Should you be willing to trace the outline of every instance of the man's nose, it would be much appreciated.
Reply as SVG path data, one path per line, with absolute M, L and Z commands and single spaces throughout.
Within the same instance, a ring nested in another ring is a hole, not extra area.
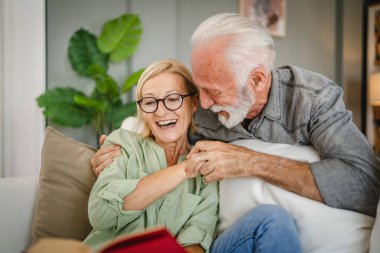
M 207 94 L 207 92 L 201 90 L 199 91 L 200 93 L 199 95 L 201 107 L 204 109 L 207 109 L 211 107 L 214 103 L 213 99 Z

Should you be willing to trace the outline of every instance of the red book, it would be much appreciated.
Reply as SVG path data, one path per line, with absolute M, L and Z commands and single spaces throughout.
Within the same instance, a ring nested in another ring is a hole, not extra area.
M 148 230 L 144 232 L 123 237 L 114 240 L 100 249 L 99 253 L 153 253 L 151 252 L 160 253 L 186 253 L 183 247 L 179 245 L 175 238 L 164 228 L 156 228 L 158 229 Z
M 98 253 L 165 253 L 186 253 L 185 249 L 180 245 L 178 243 L 174 237 L 164 228 L 153 228 L 155 229 L 150 229 L 143 232 L 119 237 L 109 242 L 98 251 Z M 70 239 L 54 238 L 43 238 L 25 252 L 30 253 L 94 253 L 91 248 L 79 241 Z

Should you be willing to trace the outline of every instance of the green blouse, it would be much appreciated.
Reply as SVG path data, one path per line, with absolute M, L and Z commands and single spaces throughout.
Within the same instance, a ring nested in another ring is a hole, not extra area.
M 94 185 L 90 195 L 88 207 L 89 217 L 93 229 L 83 242 L 96 250 L 106 242 L 118 236 L 132 233 L 156 226 L 164 226 L 174 235 L 179 243 L 184 246 L 199 244 L 207 251 L 213 240 L 218 217 L 218 190 L 217 183 L 205 184 L 200 176 L 185 180 L 173 190 L 153 203 L 144 210 L 123 210 L 123 198 L 134 191 L 140 179 L 159 170 L 167 167 L 164 150 L 150 138 L 144 139 L 134 133 L 123 129 L 119 129 L 110 134 L 103 145 L 120 144 L 122 155 L 118 157 L 102 172 Z M 178 163 L 186 159 L 186 156 L 181 156 Z

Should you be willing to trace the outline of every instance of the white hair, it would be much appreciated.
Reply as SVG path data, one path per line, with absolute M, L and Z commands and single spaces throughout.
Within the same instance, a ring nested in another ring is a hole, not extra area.
M 251 106 L 255 103 L 255 99 L 254 94 L 248 92 L 247 87 L 243 87 L 238 90 L 238 98 L 237 102 L 231 105 L 225 105 L 223 106 L 215 104 L 210 107 L 211 110 L 216 113 L 223 111 L 227 112 L 230 116 L 228 118 L 221 114 L 218 114 L 218 118 L 221 123 L 225 126 L 230 129 L 242 122 L 247 115 Z
M 194 50 L 216 39 L 232 36 L 232 40 L 225 52 L 224 58 L 229 62 L 231 70 L 234 74 L 239 88 L 246 85 L 247 80 L 251 71 L 256 68 L 262 66 L 269 73 L 272 69 L 276 56 L 273 39 L 266 28 L 253 22 L 247 18 L 234 13 L 223 13 L 212 16 L 201 23 L 193 34 L 191 40 L 192 49 Z

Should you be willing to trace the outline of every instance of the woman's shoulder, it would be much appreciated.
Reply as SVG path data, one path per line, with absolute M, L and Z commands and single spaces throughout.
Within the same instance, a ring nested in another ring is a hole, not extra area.
M 115 144 L 119 145 L 123 147 L 134 146 L 140 146 L 145 142 L 148 140 L 143 138 L 140 135 L 135 132 L 123 129 L 121 129 L 121 128 L 114 131 L 110 134 L 108 135 L 104 144 L 104 145 L 108 146 L 109 145 Z
M 148 157 L 156 157 L 165 158 L 164 153 L 160 150 L 162 150 L 154 140 L 150 138 L 144 138 L 135 132 L 123 129 L 118 129 L 109 134 L 104 143 L 104 146 L 109 146 L 114 144 L 119 145 L 124 152 L 128 155 L 131 156 L 131 155 L 145 159 Z

